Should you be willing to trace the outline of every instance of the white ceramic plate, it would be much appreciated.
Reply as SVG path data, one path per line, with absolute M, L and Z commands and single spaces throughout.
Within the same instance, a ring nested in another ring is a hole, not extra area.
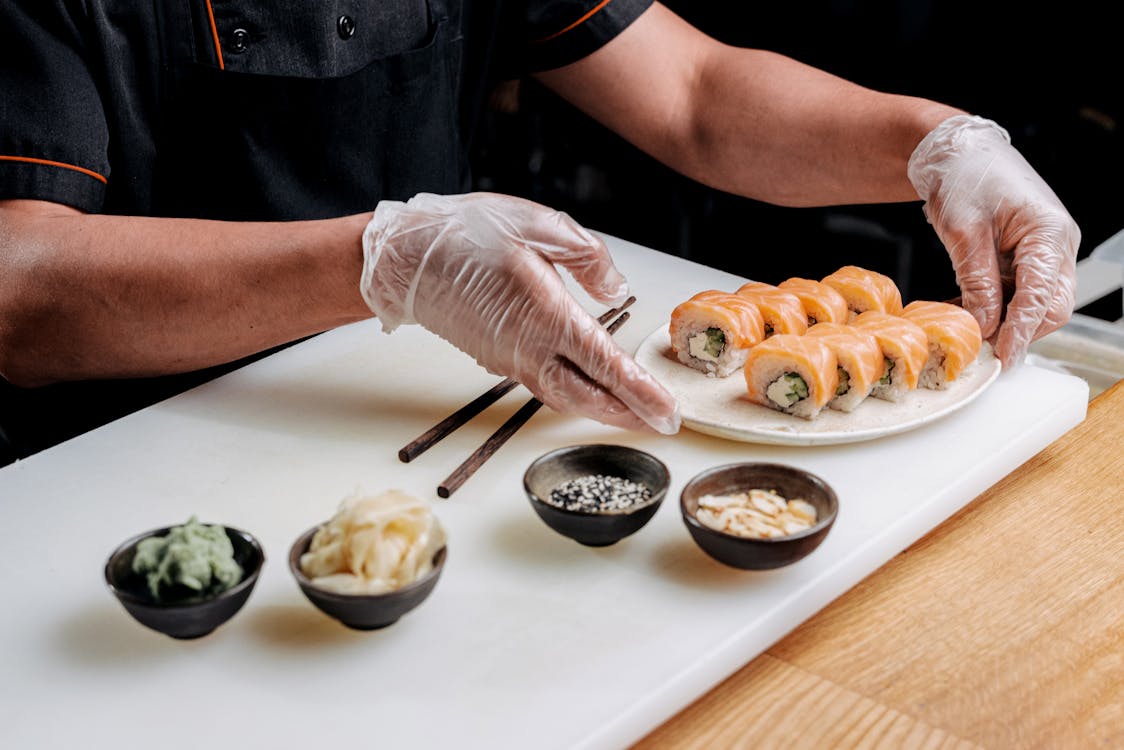
M 715 378 L 680 363 L 671 350 L 667 327 L 663 326 L 649 335 L 637 350 L 636 360 L 653 374 L 678 400 L 684 426 L 701 433 L 744 442 L 789 445 L 824 445 L 865 441 L 915 429 L 963 408 L 983 392 L 998 376 L 1001 366 L 986 341 L 976 361 L 946 390 L 917 389 L 897 403 L 868 398 L 849 414 L 826 408 L 813 420 L 798 418 L 752 403 L 745 397 L 745 379 L 737 372 L 726 378 Z

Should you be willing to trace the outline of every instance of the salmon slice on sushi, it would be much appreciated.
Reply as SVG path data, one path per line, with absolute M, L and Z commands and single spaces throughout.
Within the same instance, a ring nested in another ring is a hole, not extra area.
M 765 337 L 767 338 L 775 334 L 786 334 L 801 335 L 807 330 L 807 317 L 800 299 L 791 293 L 769 284 L 750 281 L 738 288 L 736 294 L 754 303 L 763 317 Z
M 747 300 L 734 294 L 713 290 L 708 290 L 695 295 L 675 308 L 671 316 L 669 331 L 672 348 L 680 362 L 711 376 L 726 377 L 742 367 L 750 349 L 764 338 L 764 324 L 762 316 L 757 307 Z
M 845 266 L 822 279 L 823 283 L 837 290 L 845 299 L 852 318 L 864 312 L 872 310 L 897 315 L 902 311 L 902 300 L 900 292 L 892 279 L 882 274 L 855 266 Z
M 836 356 L 822 339 L 790 334 L 776 334 L 751 349 L 744 365 L 744 373 L 749 401 L 808 420 L 817 416 L 834 396 L 838 381 Z
M 903 309 L 902 317 L 913 322 L 922 328 L 926 334 L 928 342 L 928 359 L 920 375 L 920 387 L 939 390 L 947 388 L 978 356 L 982 341 L 980 328 L 974 316 L 962 308 L 949 303 L 930 301 L 913 301 Z
M 858 328 L 840 323 L 824 322 L 810 327 L 805 336 L 820 338 L 836 355 L 838 383 L 834 395 L 828 405 L 832 409 L 849 413 L 867 398 L 884 373 L 885 368 L 882 350 L 874 336 Z
M 781 282 L 777 287 L 796 296 L 800 301 L 805 311 L 808 326 L 826 322 L 837 323 L 846 323 L 850 317 L 846 300 L 836 289 L 822 282 L 798 277 L 794 277 Z
M 900 316 L 872 310 L 864 312 L 857 316 L 849 325 L 873 335 L 883 354 L 885 370 L 870 393 L 874 397 L 894 402 L 900 401 L 906 393 L 917 388 L 921 373 L 928 359 L 928 338 L 920 326 Z

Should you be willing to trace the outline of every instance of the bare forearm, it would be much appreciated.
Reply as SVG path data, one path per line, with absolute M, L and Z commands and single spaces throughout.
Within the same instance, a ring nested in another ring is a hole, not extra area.
M 580 62 L 539 75 L 543 82 L 596 119 L 673 168 L 712 187 L 770 202 L 797 206 L 914 200 L 918 199 L 906 176 L 906 163 L 914 147 L 932 127 L 960 110 L 927 100 L 877 93 L 775 53 L 725 46 L 698 31 L 657 3 L 610 43 Z
M 917 200 L 917 194 L 907 179 L 906 164 L 914 148 L 933 127 L 959 110 L 927 100 L 875 92 L 770 52 L 715 46 L 703 62 L 692 110 L 695 116 L 677 166 L 695 178 L 728 191 L 785 205 L 817 205 Z
M 0 205 L 0 264 L 6 269 L 0 281 L 0 373 L 17 384 L 34 385 L 60 380 L 149 375 L 186 371 L 224 362 L 370 315 L 357 290 L 362 260 L 360 238 L 366 216 L 312 222 L 244 223 L 87 215 L 47 204 L 14 202 Z

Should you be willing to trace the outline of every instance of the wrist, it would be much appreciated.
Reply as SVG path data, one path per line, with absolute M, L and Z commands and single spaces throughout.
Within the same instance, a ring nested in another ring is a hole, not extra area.
M 396 252 L 392 241 L 396 233 L 398 219 L 406 205 L 402 202 L 385 200 L 379 202 L 372 214 L 362 215 L 364 222 L 360 234 L 361 269 L 359 276 L 359 291 L 366 306 L 381 321 L 384 332 L 390 333 L 401 324 L 414 322 L 408 311 L 410 306 L 408 298 L 412 287 L 412 275 L 404 267 L 402 253 Z
M 944 171 L 942 165 L 951 157 L 962 155 L 988 142 L 1000 145 L 1010 145 L 1010 137 L 1006 130 L 993 121 L 985 118 L 960 112 L 956 112 L 936 123 L 915 146 L 907 163 L 907 174 L 920 199 L 927 201 L 940 186 Z

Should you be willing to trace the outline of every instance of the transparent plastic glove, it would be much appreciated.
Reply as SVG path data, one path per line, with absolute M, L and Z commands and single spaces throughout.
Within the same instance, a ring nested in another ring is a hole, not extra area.
M 1081 231 L 1051 189 L 1010 143 L 1008 133 L 991 120 L 963 114 L 944 120 L 919 143 L 908 162 L 908 176 L 924 203 L 924 212 L 951 256 L 964 305 L 978 320 L 984 337 L 992 340 L 1005 368 L 1022 360 L 1030 342 L 1064 325 L 1073 311 L 1076 287 L 1076 259 Z M 1014 290 L 1004 312 L 1004 292 Z
M 595 300 L 611 306 L 627 298 L 627 283 L 613 264 L 605 245 L 565 214 L 523 199 L 486 193 L 449 196 L 419 194 L 408 202 L 380 201 L 363 234 L 364 262 L 360 286 L 364 299 L 389 333 L 401 324 L 417 322 L 475 358 L 487 370 L 519 380 L 549 407 L 629 429 L 649 427 L 668 435 L 679 430 L 679 414 L 673 397 L 629 356 L 567 290 L 554 265 L 564 266 Z

